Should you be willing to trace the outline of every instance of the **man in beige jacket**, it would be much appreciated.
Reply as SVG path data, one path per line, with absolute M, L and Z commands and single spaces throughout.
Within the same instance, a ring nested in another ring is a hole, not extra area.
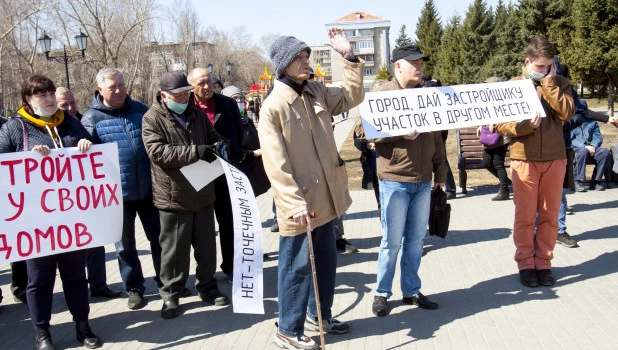
M 343 56 L 343 87 L 328 87 L 316 82 L 306 82 L 310 75 L 309 56 L 311 51 L 307 44 L 293 37 L 280 37 L 270 47 L 270 56 L 278 78 L 272 92 L 265 101 L 261 110 L 259 133 L 265 169 L 273 189 L 280 232 L 278 284 L 279 312 L 278 331 L 274 341 L 281 347 L 307 349 L 317 348 L 317 344 L 310 338 L 304 335 L 303 329 L 318 330 L 318 324 L 307 241 L 307 227 L 311 230 L 314 247 L 321 310 L 325 331 L 337 334 L 347 333 L 350 326 L 333 318 L 331 311 L 334 294 L 337 250 L 335 244 L 334 219 L 341 216 L 350 206 L 351 202 L 347 187 L 347 175 L 343 160 L 338 155 L 330 118 L 356 106 L 363 100 L 363 62 L 356 58 L 344 32 L 331 29 L 329 33 L 329 43 L 333 49 Z

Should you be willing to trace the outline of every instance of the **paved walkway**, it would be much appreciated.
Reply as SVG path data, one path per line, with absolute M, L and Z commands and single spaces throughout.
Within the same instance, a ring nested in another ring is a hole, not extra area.
M 568 230 L 580 244 L 579 248 L 556 247 L 553 264 L 558 283 L 553 287 L 527 288 L 518 283 L 517 268 L 513 260 L 514 248 L 510 235 L 513 221 L 513 201 L 491 202 L 495 187 L 469 188 L 468 194 L 451 201 L 453 209 L 450 231 L 446 239 L 428 237 L 425 241 L 425 252 L 420 271 L 423 282 L 422 291 L 441 304 L 439 310 L 425 310 L 402 304 L 397 270 L 391 300 L 392 312 L 388 317 L 378 318 L 371 313 L 378 247 L 381 235 L 373 191 L 352 191 L 354 203 L 344 218 L 346 236 L 361 252 L 350 255 L 339 255 L 336 293 L 333 308 L 335 316 L 350 323 L 352 330 L 348 335 L 326 336 L 327 347 L 334 349 L 501 349 L 505 348 L 578 349 L 618 349 L 618 187 L 607 191 L 570 194 L 568 200 L 576 214 L 567 217 Z M 277 316 L 276 285 L 277 261 L 271 258 L 264 264 L 265 294 L 265 315 L 234 315 L 231 307 L 207 306 L 195 295 L 181 300 L 182 315 L 174 320 L 162 320 L 159 313 L 161 302 L 152 278 L 147 279 L 147 307 L 134 311 L 126 309 L 126 298 L 111 300 L 91 299 L 91 322 L 93 330 L 104 340 L 104 349 L 278 349 L 271 341 Z M 0 282 L 5 298 L 0 307 L 0 349 L 33 349 L 33 332 L 26 305 L 14 303 L 9 289 L 10 268 L 0 265 Z M 60 279 L 56 281 L 51 333 L 58 348 L 78 348 L 70 315 L 66 308 Z M 272 223 L 271 196 L 269 192 L 258 199 L 263 222 L 265 250 L 275 257 L 278 247 L 277 235 L 267 230 Z M 122 288 L 113 246 L 107 248 L 107 281 L 115 289 Z M 146 276 L 154 275 L 147 242 L 141 229 L 137 241 Z M 217 272 L 222 292 L 231 296 L 231 285 L 224 281 L 222 272 Z M 347 136 L 343 126 L 354 123 L 346 121 L 336 128 L 336 134 Z M 192 289 L 196 279 L 192 277 L 187 285 Z M 358 114 L 350 113 L 351 120 Z

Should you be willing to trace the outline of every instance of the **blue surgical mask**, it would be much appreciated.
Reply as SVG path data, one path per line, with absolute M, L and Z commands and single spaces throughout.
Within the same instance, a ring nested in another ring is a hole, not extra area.
M 245 114 L 245 107 L 243 102 L 238 102 L 237 104 L 240 112 L 242 116 L 243 115 Z
M 169 109 L 175 113 L 178 114 L 182 114 L 186 109 L 188 105 L 188 102 L 183 104 L 175 102 L 170 99 L 168 99 L 166 103 L 168 108 Z
M 537 81 L 539 81 L 545 77 L 547 75 L 540 73 L 531 70 L 529 73 L 529 77 Z

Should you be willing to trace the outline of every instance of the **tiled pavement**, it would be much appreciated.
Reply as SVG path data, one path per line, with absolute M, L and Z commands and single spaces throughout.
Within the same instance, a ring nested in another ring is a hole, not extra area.
M 494 187 L 470 188 L 468 194 L 451 201 L 453 208 L 450 231 L 446 239 L 428 237 L 425 241 L 425 252 L 420 271 L 423 282 L 422 291 L 440 304 L 439 310 L 425 310 L 400 303 L 399 270 L 396 276 L 391 301 L 392 313 L 384 318 L 374 317 L 371 312 L 378 246 L 381 236 L 373 191 L 352 191 L 354 203 L 344 218 L 346 236 L 361 252 L 350 255 L 339 255 L 336 292 L 333 309 L 335 316 L 350 323 L 352 330 L 348 335 L 326 336 L 327 347 L 335 349 L 501 349 L 505 348 L 576 349 L 618 349 L 618 189 L 567 195 L 576 214 L 567 217 L 568 230 L 579 242 L 580 248 L 555 247 L 554 270 L 558 283 L 553 287 L 527 288 L 518 283 L 516 264 L 513 260 L 514 248 L 510 235 L 513 221 L 513 201 L 490 202 Z M 277 311 L 276 294 L 276 259 L 270 259 L 264 264 L 265 315 L 234 315 L 231 307 L 208 306 L 201 302 L 193 288 L 193 296 L 181 300 L 182 316 L 173 320 L 162 320 L 159 315 L 161 304 L 152 278 L 147 279 L 147 307 L 134 311 L 126 309 L 126 297 L 113 300 L 91 299 L 91 327 L 103 340 L 106 349 L 277 349 L 272 340 Z M 0 282 L 5 298 L 0 307 L 0 349 L 26 349 L 34 347 L 33 332 L 26 305 L 15 303 L 9 291 L 10 269 L 8 265 L 0 267 Z M 58 348 L 78 348 L 73 327 L 58 277 L 56 284 L 51 333 Z M 272 222 L 271 198 L 269 193 L 258 198 L 263 223 L 265 250 L 276 258 L 277 236 L 268 230 Z M 116 290 L 121 286 L 113 245 L 107 248 L 107 282 Z M 145 274 L 150 277 L 154 274 L 146 238 L 140 228 L 137 242 Z M 231 287 L 219 271 L 220 287 L 225 294 L 231 295 Z M 336 131 L 337 139 L 348 134 L 346 130 Z M 192 277 L 187 285 L 192 289 L 195 281 Z

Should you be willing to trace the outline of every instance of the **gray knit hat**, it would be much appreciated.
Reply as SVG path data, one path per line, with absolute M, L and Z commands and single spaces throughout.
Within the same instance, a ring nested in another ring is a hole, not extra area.
M 225 88 L 221 91 L 221 94 L 228 97 L 231 97 L 236 94 L 242 94 L 242 91 L 237 87 L 232 85 Z
M 292 36 L 281 36 L 273 42 L 270 48 L 269 53 L 276 74 L 278 78 L 283 78 L 285 70 L 301 51 L 306 51 L 309 55 L 311 51 L 310 47 L 304 42 Z

